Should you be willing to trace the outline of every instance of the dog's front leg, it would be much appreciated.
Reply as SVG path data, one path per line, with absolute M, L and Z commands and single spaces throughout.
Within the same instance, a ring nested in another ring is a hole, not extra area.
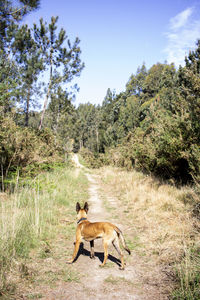
M 73 263 L 73 262 L 75 259 L 78 253 L 79 247 L 80 247 L 80 243 L 81 241 L 80 240 L 76 240 L 73 254 L 72 259 L 67 261 L 66 263 L 70 264 Z
M 91 241 L 90 242 L 90 251 L 91 249 L 90 257 L 91 259 L 95 259 L 94 250 L 94 240 L 93 240 Z

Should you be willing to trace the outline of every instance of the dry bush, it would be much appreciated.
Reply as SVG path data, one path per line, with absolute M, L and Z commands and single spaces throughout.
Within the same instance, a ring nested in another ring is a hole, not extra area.
M 141 173 L 135 171 L 129 172 L 117 169 L 107 168 L 102 168 L 101 175 L 103 180 L 109 187 L 127 207 L 126 214 L 126 219 L 128 224 L 132 230 L 132 238 L 138 236 L 140 243 L 144 247 L 146 254 L 154 258 L 161 263 L 173 263 L 179 261 L 185 251 L 185 248 L 192 247 L 196 244 L 200 236 L 198 230 L 198 220 L 192 217 L 192 212 L 191 203 L 197 202 L 198 198 L 194 191 L 191 187 L 187 187 L 177 188 L 172 185 L 161 183 L 150 176 L 146 176 Z
M 170 272 L 171 278 L 175 279 L 175 288 L 171 295 L 173 300 L 183 300 L 187 299 L 196 300 L 200 299 L 200 287 L 199 283 L 200 275 L 199 271 L 200 267 L 200 222 L 199 213 L 200 201 L 198 195 L 198 188 L 186 186 L 179 188 L 159 181 L 151 177 L 135 171 L 129 172 L 123 170 L 108 168 L 103 168 L 100 172 L 103 181 L 108 187 L 108 191 L 117 196 L 119 200 L 123 203 L 118 210 L 120 219 L 120 222 L 124 222 L 128 228 L 126 232 L 133 249 L 140 255 L 144 256 L 147 261 L 156 265 L 173 266 Z M 126 206 L 124 211 L 121 209 Z

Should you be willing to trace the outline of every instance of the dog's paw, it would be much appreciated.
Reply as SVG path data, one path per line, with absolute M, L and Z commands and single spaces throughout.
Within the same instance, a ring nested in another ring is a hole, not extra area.
M 121 270 L 125 270 L 125 268 L 121 266 L 118 268 Z
M 100 268 L 103 268 L 104 266 L 104 264 L 99 265 Z
M 73 262 L 73 260 L 69 260 L 71 261 L 66 261 L 66 264 L 72 264 Z
M 95 259 L 95 256 L 90 256 L 90 259 Z

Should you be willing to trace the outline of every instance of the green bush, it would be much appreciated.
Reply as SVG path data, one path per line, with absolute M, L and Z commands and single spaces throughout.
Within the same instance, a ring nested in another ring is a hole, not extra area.
M 200 149 L 196 137 L 192 135 L 192 126 L 190 118 L 188 118 L 187 114 L 182 116 L 170 113 L 157 106 L 157 110 L 150 115 L 143 121 L 142 126 L 137 128 L 127 136 L 122 145 L 118 146 L 116 149 L 110 150 L 111 161 L 118 166 L 125 167 L 128 169 L 135 168 L 155 175 L 167 179 L 173 178 L 178 182 L 183 183 L 194 182 L 198 183 L 200 179 Z
M 99 168 L 103 166 L 103 165 L 107 165 L 109 164 L 109 160 L 108 156 L 105 155 L 100 153 L 94 153 L 88 149 L 83 147 L 82 147 L 79 153 L 83 159 L 86 166 L 86 167 L 93 168 Z
M 55 139 L 53 135 L 50 130 L 46 129 L 38 132 L 28 128 L 24 128 L 17 126 L 11 118 L 8 117 L 0 120 L 0 152 L 1 162 L 0 160 L 1 168 L 1 181 L 2 189 L 4 189 L 11 183 L 15 180 L 16 176 L 22 175 L 31 176 L 35 175 L 40 171 L 49 170 L 54 162 L 62 162 L 61 150 L 55 142 Z

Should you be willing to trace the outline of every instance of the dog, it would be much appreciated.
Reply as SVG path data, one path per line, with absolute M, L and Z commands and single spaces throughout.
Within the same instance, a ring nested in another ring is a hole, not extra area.
M 96 222 L 92 223 L 87 220 L 87 215 L 89 208 L 87 201 L 82 209 L 78 201 L 76 205 L 77 219 L 76 240 L 73 255 L 71 259 L 66 263 L 73 263 L 78 253 L 80 244 L 83 239 L 90 242 L 90 258 L 95 259 L 94 250 L 94 240 L 100 238 L 104 239 L 103 240 L 104 254 L 104 258 L 103 262 L 99 267 L 103 267 L 106 263 L 108 256 L 108 246 L 111 242 L 118 253 L 120 257 L 121 264 L 120 269 L 124 271 L 124 260 L 122 251 L 121 251 L 119 242 L 120 240 L 124 248 L 130 255 L 131 253 L 130 249 L 127 246 L 125 240 L 121 231 L 118 227 L 111 223 L 107 222 Z

